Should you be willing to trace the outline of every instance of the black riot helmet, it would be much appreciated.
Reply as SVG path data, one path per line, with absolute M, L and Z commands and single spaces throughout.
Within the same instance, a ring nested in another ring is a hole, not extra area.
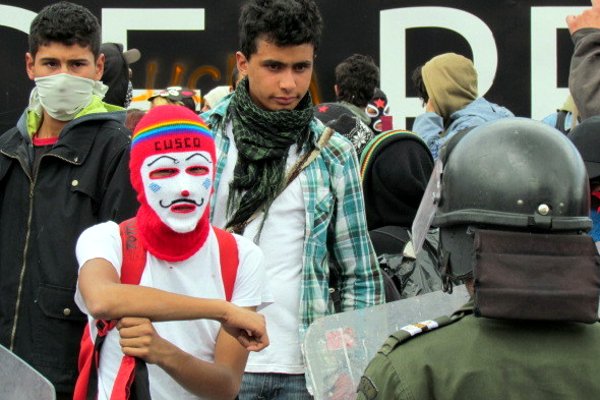
M 539 122 L 523 118 L 508 118 L 480 125 L 463 136 L 441 159 L 443 166 L 438 191 L 435 197 L 437 208 L 433 217 L 433 225 L 441 228 L 441 249 L 450 259 L 445 261 L 448 275 L 452 278 L 464 278 L 469 276 L 474 262 L 473 230 L 479 228 L 506 231 L 544 233 L 580 233 L 591 229 L 591 221 L 588 217 L 590 201 L 588 179 L 585 166 L 576 148 L 567 138 L 555 129 Z
M 439 227 L 460 224 L 477 224 L 496 225 L 528 230 L 557 231 L 587 230 L 592 226 L 589 217 L 589 194 L 588 179 L 585 166 L 575 146 L 566 138 L 554 129 L 536 121 L 524 118 L 511 118 L 495 121 L 475 128 L 461 139 L 447 157 L 443 167 L 441 198 L 433 223 Z

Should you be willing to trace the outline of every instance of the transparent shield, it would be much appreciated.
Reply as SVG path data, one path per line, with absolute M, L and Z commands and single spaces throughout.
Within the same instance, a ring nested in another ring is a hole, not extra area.
M 356 400 L 356 389 L 362 375 L 370 360 L 374 357 L 389 335 L 408 325 L 451 314 L 469 301 L 469 296 L 464 285 L 454 287 L 453 293 L 449 294 L 439 291 L 429 293 L 363 309 L 331 315 L 317 320 L 308 328 L 303 343 L 303 347 L 306 364 L 307 386 L 317 400 Z
M 413 244 L 415 255 L 421 251 L 424 240 L 431 225 L 432 220 L 435 215 L 441 195 L 441 180 L 443 168 L 443 164 L 439 158 L 435 163 L 431 176 L 411 228 Z
M 451 294 L 438 291 L 363 309 L 335 314 L 318 319 L 308 328 L 303 343 L 303 349 L 306 365 L 307 386 L 317 400 L 354 400 L 357 396 L 356 389 L 368 364 L 390 335 L 411 324 L 431 320 L 444 315 L 450 315 L 468 302 L 469 298 L 465 285 L 455 286 Z
M 43 376 L 28 364 L 6 348 L 0 345 L 0 399 L 21 400 L 56 400 L 55 390 L 52 384 Z

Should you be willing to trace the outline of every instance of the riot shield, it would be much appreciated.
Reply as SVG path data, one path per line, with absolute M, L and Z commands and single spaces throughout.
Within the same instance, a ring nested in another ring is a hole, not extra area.
M 55 390 L 52 384 L 43 376 L 24 361 L 7 349 L 0 345 L 0 399 L 5 400 L 56 400 Z
M 470 300 L 465 285 L 454 287 L 453 293 L 449 294 L 439 291 L 359 310 L 331 315 L 317 320 L 307 329 L 303 345 L 306 367 L 307 384 L 317 400 L 350 400 L 356 398 L 356 388 L 365 369 L 389 335 L 410 324 L 432 319 L 445 315 L 449 315 Z

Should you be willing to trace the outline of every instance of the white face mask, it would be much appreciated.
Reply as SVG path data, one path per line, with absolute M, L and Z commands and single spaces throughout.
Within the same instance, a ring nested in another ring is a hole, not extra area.
M 186 233 L 194 230 L 207 207 L 212 186 L 213 168 L 210 153 L 203 151 L 168 153 L 150 156 L 145 159 L 141 168 L 141 174 L 146 200 L 148 204 L 155 212 L 164 224 L 179 233 Z
M 100 94 L 102 98 L 105 92 L 101 82 L 86 78 L 76 76 L 65 73 L 61 73 L 38 78 L 35 78 L 36 87 L 32 96 L 32 102 L 38 101 L 47 113 L 55 119 L 62 121 L 70 121 L 90 103 L 94 94 Z

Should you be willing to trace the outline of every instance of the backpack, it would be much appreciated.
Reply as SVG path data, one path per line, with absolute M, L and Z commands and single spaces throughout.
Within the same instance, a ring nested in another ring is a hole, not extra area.
M 437 266 L 439 256 L 437 251 L 439 239 L 439 233 L 437 229 L 429 231 L 424 241 L 422 250 L 416 256 L 412 245 L 411 234 L 407 228 L 395 226 L 386 226 L 369 232 L 380 266 L 384 281 L 387 302 L 403 299 L 434 291 L 442 290 L 442 278 Z
M 82 337 L 78 363 L 79 375 L 76 382 L 74 394 L 74 400 L 95 400 L 97 396 L 97 379 L 100 351 L 104 340 L 109 331 L 116 326 L 116 321 L 96 320 L 98 334 L 93 342 L 90 336 L 90 327 L 86 324 Z M 128 356 L 124 356 L 114 384 L 111 400 L 137 399 L 136 400 L 150 399 L 147 368 L 143 360 Z M 121 270 L 121 283 L 128 284 L 139 284 L 146 262 L 146 251 L 141 242 L 137 228 L 136 218 L 134 217 L 119 224 L 123 253 L 123 262 Z M 219 228 L 213 227 L 219 246 L 221 272 L 227 301 L 231 300 L 235 283 L 239 261 L 237 243 L 233 235 Z
M 389 302 L 441 289 L 442 285 L 440 274 L 437 269 L 438 255 L 437 251 L 438 237 L 437 231 L 432 231 L 427 236 L 422 250 L 417 258 L 412 250 L 411 231 L 404 226 L 388 225 L 369 230 L 369 235 L 378 259 L 383 280 L 386 298 L 386 302 Z M 410 141 L 418 143 L 433 165 L 433 159 L 425 142 L 413 132 L 401 130 L 391 130 L 378 135 L 368 143 L 361 157 L 361 181 L 365 196 L 377 194 L 368 190 L 372 175 L 372 169 L 378 158 L 391 145 L 397 142 Z M 366 213 L 369 222 L 369 212 L 367 208 Z M 383 221 L 378 221 L 378 225 Z

